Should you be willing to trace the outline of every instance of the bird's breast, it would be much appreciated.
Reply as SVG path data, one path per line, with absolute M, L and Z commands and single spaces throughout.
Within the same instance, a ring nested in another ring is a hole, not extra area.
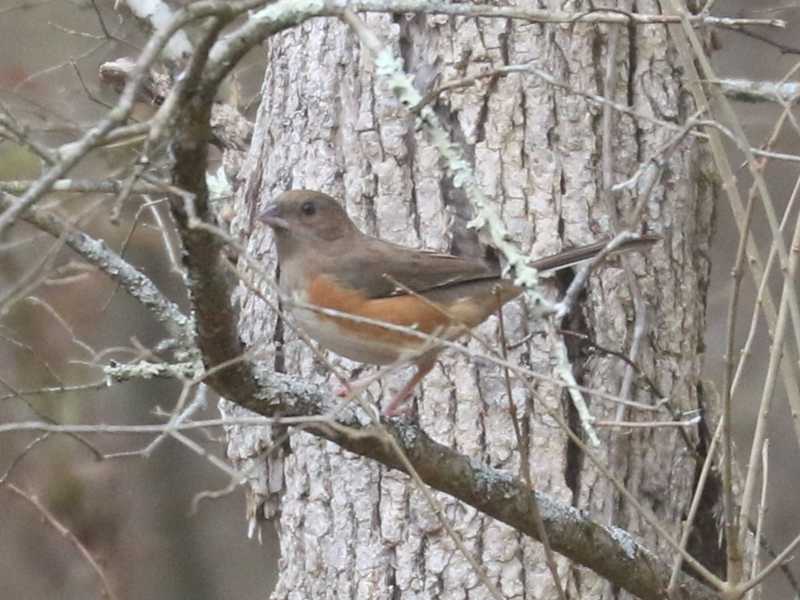
M 328 276 L 317 276 L 305 286 L 291 290 L 287 295 L 291 298 L 290 312 L 300 327 L 323 347 L 352 360 L 373 364 L 389 364 L 414 357 L 436 346 L 434 341 L 415 335 L 412 330 L 449 339 L 463 332 L 463 327 L 453 319 L 446 309 L 417 296 L 409 295 L 371 299 L 362 292 L 344 287 Z

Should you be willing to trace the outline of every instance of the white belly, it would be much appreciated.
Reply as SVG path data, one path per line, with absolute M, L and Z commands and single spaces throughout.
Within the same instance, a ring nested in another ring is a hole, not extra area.
M 340 326 L 331 319 L 327 319 L 312 310 L 296 307 L 290 311 L 297 325 L 310 337 L 326 349 L 352 360 L 369 364 L 384 365 L 397 362 L 404 358 L 402 350 L 395 345 L 372 341 L 368 337 L 356 335 L 351 331 Z

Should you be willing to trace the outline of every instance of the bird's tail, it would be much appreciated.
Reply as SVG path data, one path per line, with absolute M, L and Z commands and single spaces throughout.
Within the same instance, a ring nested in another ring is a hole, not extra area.
M 610 246 L 614 246 L 608 251 L 609 255 L 635 250 L 641 250 L 646 249 L 662 239 L 659 235 L 645 234 L 626 239 L 616 244 L 611 244 L 614 240 L 610 238 L 597 242 L 563 251 L 554 255 L 530 261 L 528 264 L 541 272 L 551 272 L 571 267 L 579 263 L 592 259 Z

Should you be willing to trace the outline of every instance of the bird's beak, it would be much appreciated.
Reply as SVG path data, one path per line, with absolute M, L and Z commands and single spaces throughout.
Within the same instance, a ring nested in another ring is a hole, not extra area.
M 267 205 L 264 211 L 261 212 L 258 219 L 263 223 L 274 229 L 289 229 L 289 225 L 288 221 L 280 216 L 281 214 L 280 207 L 277 203 L 272 203 Z

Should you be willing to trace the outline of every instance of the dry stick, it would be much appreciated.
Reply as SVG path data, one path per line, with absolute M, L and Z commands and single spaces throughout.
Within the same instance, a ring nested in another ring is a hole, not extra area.
M 150 0 L 146 1 L 123 0 L 131 13 L 143 30 L 151 34 L 153 30 L 157 30 L 160 24 L 174 16 L 174 12 L 171 6 L 162 0 Z M 191 55 L 193 48 L 192 44 L 186 31 L 181 30 L 171 39 L 164 49 L 165 60 L 172 63 L 179 63 L 181 59 Z M 116 1 L 115 9 L 120 1 Z
M 680 547 L 685 550 L 687 548 L 689 539 L 700 504 L 708 475 L 714 462 L 714 456 L 717 445 L 721 436 L 723 422 L 720 421 L 717 426 L 710 442 L 697 484 L 693 493 L 692 501 L 686 518 L 683 524 L 683 530 L 680 541 Z M 676 555 L 666 595 L 671 598 L 678 584 L 678 578 L 681 572 L 683 561 L 683 557 L 680 553 Z
M 12 113 L 1 102 L 0 104 L 0 139 L 7 138 L 12 139 L 12 142 L 26 148 L 32 153 L 39 157 L 46 164 L 52 164 L 57 159 L 50 148 L 39 143 L 32 139 L 24 127 L 18 126 Z M 6 134 L 11 133 L 11 138 Z
M 707 0 L 705 4 L 701 10 L 698 14 L 703 15 L 709 15 L 711 11 L 716 3 L 716 0 Z
M 0 424 L 0 433 L 31 431 L 54 433 L 116 434 L 135 435 L 168 433 L 172 430 L 177 431 L 188 431 L 213 427 L 223 427 L 228 425 L 259 426 L 275 424 L 282 424 L 296 426 L 327 425 L 333 428 L 337 427 L 341 430 L 350 430 L 328 417 L 321 414 L 312 416 L 278 417 L 243 417 L 235 419 L 227 418 L 208 419 L 197 421 L 184 422 L 171 426 L 165 423 L 160 424 L 140 425 L 88 424 L 65 424 L 50 423 L 43 421 L 21 421 L 14 423 Z
M 530 474 L 530 453 L 529 436 L 523 436 L 520 428 L 512 393 L 509 368 L 503 368 L 505 385 L 509 408 L 509 413 L 513 426 L 520 452 L 520 469 L 523 480 L 528 488 L 534 493 L 535 489 Z M 533 509 L 533 518 L 544 549 L 546 563 L 557 590 L 558 596 L 561 600 L 566 600 L 566 596 L 562 585 L 554 555 L 549 540 L 538 503 L 534 494 Z M 497 312 L 500 334 L 500 344 L 503 360 L 508 362 L 505 331 L 500 293 L 498 289 L 497 294 L 498 305 Z M 530 419 L 530 415 L 525 414 L 525 419 Z
M 643 297 L 639 283 L 633 272 L 630 259 L 622 255 L 621 258 L 632 293 L 636 318 L 629 356 L 629 366 L 625 371 L 620 388 L 620 397 L 628 398 L 633 380 L 634 368 L 641 344 L 649 328 L 648 309 Z M 698 111 L 675 136 L 660 148 L 648 162 L 653 162 L 651 175 L 640 194 L 637 203 L 627 218 L 629 228 L 634 228 L 641 219 L 647 204 L 664 171 L 664 165 L 671 157 L 682 140 L 691 133 L 696 124 L 695 119 L 700 116 Z M 608 204 L 608 212 L 616 217 L 610 198 L 610 193 L 613 188 L 609 188 L 611 176 L 609 167 L 608 184 L 604 176 L 604 196 Z M 617 407 L 616 420 L 624 420 L 624 404 Z M 688 448 L 694 448 L 682 430 L 681 433 Z M 610 105 L 605 104 L 604 109 L 604 124 L 607 115 L 606 110 Z M 609 142 L 608 151 L 610 152 L 611 146 Z M 607 118 L 610 122 L 610 111 Z M 605 133 L 610 136 L 610 130 Z
M 785 44 L 771 39 L 764 35 L 754 32 L 748 31 L 743 29 L 738 31 L 741 35 L 752 38 L 767 44 L 779 50 L 781 54 L 800 54 L 800 47 Z
M 723 93 L 732 100 L 751 103 L 760 102 L 772 102 L 782 104 L 795 103 L 800 95 L 800 86 L 797 82 L 752 80 L 746 79 L 726 79 L 710 82 L 719 85 Z
M 631 228 L 640 221 L 645 208 L 664 170 L 664 165 L 669 159 L 685 136 L 691 134 L 692 130 L 697 124 L 696 119 L 700 116 L 701 110 L 694 114 L 676 135 L 655 152 L 653 156 L 646 163 L 650 168 L 651 174 L 639 196 L 637 203 L 628 218 Z M 646 334 L 648 327 L 648 310 L 641 293 L 641 289 L 631 267 L 628 259 L 623 256 L 623 261 L 633 294 L 636 318 L 628 363 L 629 367 L 625 371 L 620 388 L 620 397 L 628 398 L 633 381 L 633 376 L 635 372 L 635 360 L 638 355 L 642 340 Z M 683 429 L 680 433 L 689 451 L 696 454 L 696 450 Z M 624 404 L 620 404 L 617 408 L 616 420 L 621 422 L 624 418 Z M 641 166 L 631 183 L 635 183 L 641 174 L 648 170 Z M 610 196 L 605 196 L 609 202 L 609 211 L 613 211 L 614 207 L 610 203 Z M 613 186 L 612 190 L 617 191 L 618 186 Z M 668 404 L 669 411 L 675 413 Z M 604 108 L 610 106 L 606 104 Z
M 113 109 L 114 106 L 98 98 L 90 91 L 85 82 L 76 62 L 70 59 L 70 63 L 85 94 L 89 100 L 107 109 Z
M 195 86 L 199 83 L 208 60 L 210 51 L 225 26 L 232 20 L 235 16 L 221 13 L 213 18 L 203 29 L 203 35 L 194 49 L 188 65 L 176 80 L 169 93 L 160 105 L 151 119 L 151 125 L 142 155 L 147 158 L 152 147 L 156 146 L 170 131 L 177 118 L 178 112 L 184 109 L 190 97 L 198 92 Z M 210 110 L 211 101 L 207 102 Z
M 58 179 L 51 187 L 51 192 L 59 192 L 83 194 L 88 193 L 118 194 L 122 188 L 123 182 L 116 180 L 69 179 L 68 179 Z M 28 190 L 36 181 L 32 180 L 7 180 L 0 182 L 0 191 L 16 194 L 21 194 Z M 160 186 L 139 182 L 132 188 L 132 192 L 137 194 L 157 192 L 161 190 Z
M 184 434 L 167 425 L 164 435 L 168 435 L 194 452 L 225 473 L 234 481 L 238 484 L 244 480 L 248 471 L 239 471 L 231 466 L 226 462 Z
M 148 205 L 150 206 L 152 214 L 162 238 L 162 242 L 171 266 L 171 271 L 182 278 L 185 276 L 185 270 L 178 255 L 175 242 L 170 237 L 170 232 L 159 209 L 162 200 L 151 200 L 149 196 L 145 196 Z
M 125 203 L 130 197 L 136 184 L 137 184 L 149 162 L 145 155 L 136 160 L 129 176 L 124 179 L 121 188 L 114 198 L 109 215 L 109 222 L 113 225 L 119 225 L 121 212 Z
M 125 41 L 118 37 L 111 34 L 99 9 L 96 3 L 96 0 L 91 0 L 91 4 L 94 12 L 97 17 L 99 24 L 103 33 L 107 39 L 117 41 L 122 43 L 126 43 Z
M 753 550 L 753 554 L 750 577 L 751 580 L 757 577 L 760 562 L 759 557 L 759 553 L 761 546 L 759 542 L 761 538 L 766 510 L 768 484 L 769 464 L 768 459 L 769 439 L 765 439 L 763 445 L 761 454 L 762 464 L 762 485 L 760 502 L 755 534 L 757 542 Z M 748 592 L 748 600 L 753 600 L 755 597 L 755 587 Z
M 780 103 L 783 108 L 781 119 L 785 117 L 788 119 L 796 133 L 800 132 L 800 123 L 798 123 L 797 118 L 793 112 L 793 108 L 791 104 L 787 102 L 782 102 Z M 796 71 L 800 67 L 800 63 L 799 63 L 793 67 L 792 71 Z M 773 143 L 772 138 L 769 143 Z
M 640 239 L 640 236 L 628 230 L 625 230 L 616 234 L 612 239 L 607 241 L 601 251 L 596 254 L 590 259 L 583 261 L 583 266 L 578 269 L 570 284 L 564 294 L 563 298 L 553 305 L 555 319 L 560 319 L 571 313 L 579 295 L 583 290 L 590 274 L 593 268 L 616 250 L 630 241 Z
M 76 391 L 86 391 L 103 389 L 109 385 L 104 379 L 103 381 L 82 384 L 70 385 L 62 385 L 51 387 L 46 387 L 33 389 L 17 390 L 7 395 L 0 396 L 0 402 L 8 400 L 15 397 L 20 397 L 49 394 L 61 394 Z
M 156 449 L 164 440 L 171 433 L 171 429 L 190 418 L 192 414 L 203 407 L 206 403 L 206 396 L 200 391 L 205 388 L 203 384 L 194 384 L 191 382 L 184 381 L 179 395 L 169 420 L 165 428 L 165 432 L 153 439 L 140 453 L 146 458 L 149 458 Z M 184 409 L 188 396 L 194 388 L 195 392 L 194 399 L 184 411 Z
M 35 495 L 29 494 L 12 483 L 6 483 L 4 487 L 18 497 L 24 500 L 34 507 L 44 520 L 48 524 L 59 534 L 75 547 L 88 565 L 95 573 L 99 580 L 101 596 L 110 600 L 114 600 L 118 597 L 113 593 L 106 575 L 98 562 L 87 548 L 69 528 L 63 524 L 45 507 Z
M 693 418 L 688 420 L 668 421 L 640 421 L 596 420 L 592 422 L 597 428 L 620 429 L 647 429 L 670 428 L 679 428 L 696 427 L 702 418 L 699 414 Z
M 0 477 L 0 486 L 6 483 L 15 469 L 30 452 L 37 446 L 50 438 L 51 434 L 50 432 L 45 432 L 35 438 L 30 442 L 21 451 L 17 453 L 4 473 Z
M 732 411 L 732 382 L 734 363 L 734 348 L 736 337 L 736 325 L 745 253 L 750 235 L 750 230 L 755 199 L 752 192 L 748 198 L 743 224 L 733 268 L 731 275 L 732 280 L 726 322 L 726 343 L 722 406 L 723 440 L 723 466 L 722 471 L 724 524 L 726 539 L 726 555 L 729 572 L 743 561 L 741 546 L 735 542 L 739 533 L 740 523 L 737 516 L 734 497 L 733 464 L 734 457 Z M 736 186 L 735 180 L 728 180 L 725 185 Z
M 11 88 L 12 93 L 18 92 L 25 85 L 35 80 L 48 76 L 52 77 L 51 74 L 70 65 L 74 62 L 78 62 L 90 56 L 108 44 L 107 40 L 101 40 L 100 43 L 94 45 L 80 55 L 70 57 L 66 61 L 43 68 L 30 74 L 23 79 L 16 81 L 15 85 Z M 68 122 L 73 123 L 72 119 L 63 119 Z M 53 114 L 57 114 L 54 110 L 50 110 Z M 20 98 L 27 99 L 20 95 Z
M 154 427 L 131 427 L 119 426 L 112 428 L 106 427 L 101 431 L 129 433 L 156 432 L 160 435 L 145 448 L 134 453 L 126 452 L 109 455 L 108 459 L 134 455 L 139 456 L 149 456 L 166 435 L 170 435 L 200 455 L 205 457 L 206 451 L 184 436 L 175 435 L 176 430 L 204 427 L 214 424 L 234 424 L 232 419 L 225 419 L 184 424 L 185 420 L 199 405 L 181 412 L 188 390 L 199 385 L 207 378 L 237 362 L 248 360 L 252 350 L 240 356 L 230 359 L 194 376 L 183 384 L 181 396 L 169 423 Z M 303 428 L 310 426 L 322 427 L 327 426 L 333 429 L 343 429 L 328 415 L 317 417 L 299 417 L 291 419 L 255 419 L 253 424 L 263 425 L 269 423 L 278 424 L 288 421 Z M 126 365 L 132 368 L 132 374 L 140 376 L 143 371 L 153 377 L 157 375 L 182 378 L 180 373 L 166 365 L 156 363 L 142 369 L 140 365 Z M 222 463 L 222 470 L 232 476 L 231 485 L 237 485 L 246 478 L 255 465 L 241 472 L 230 469 L 226 463 Z M 122 374 L 127 370 L 125 365 L 117 367 L 104 369 L 106 373 L 120 381 L 124 381 L 128 377 Z M 288 436 L 287 433 L 273 441 L 272 446 L 263 453 L 264 457 L 279 448 Z M 201 499 L 200 495 L 193 500 L 193 510 Z M 216 466 L 220 466 L 218 459 L 210 461 Z M 70 430 L 62 427 L 59 431 Z M 4 429 L 0 425 L 0 433 Z
M 14 251 L 37 243 L 45 239 L 48 237 L 40 234 L 34 234 L 26 236 L 18 235 L 14 238 L 17 238 L 6 242 L 0 242 L 0 253 L 10 253 Z
M 758 313 L 754 311 L 751 321 L 750 330 L 745 344 L 743 348 L 742 353 L 734 380 L 732 386 L 732 395 L 735 394 L 744 366 L 755 336 L 756 325 L 758 317 Z M 793 208 L 796 200 L 800 191 L 800 176 L 796 181 L 795 186 L 786 207 L 781 226 L 782 231 Z M 798 589 L 797 583 L 788 567 L 784 565 L 782 567 L 788 580 L 794 589 Z M 756 305 L 760 304 L 767 282 L 766 275 L 762 280 L 757 296 Z M 775 255 L 774 247 L 768 258 L 767 262 L 766 271 L 768 272 Z M 762 543 L 761 539 L 758 543 Z M 771 554 L 774 555 L 770 549 Z

